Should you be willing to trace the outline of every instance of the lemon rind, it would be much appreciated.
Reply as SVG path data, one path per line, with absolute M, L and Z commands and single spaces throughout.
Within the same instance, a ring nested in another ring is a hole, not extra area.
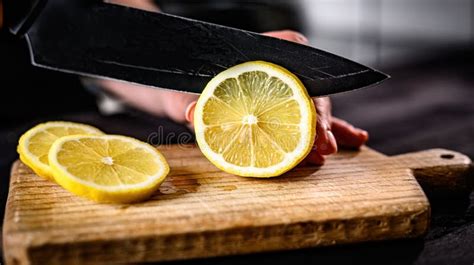
M 30 129 L 20 137 L 18 146 L 17 147 L 17 151 L 20 156 L 20 160 L 34 171 L 38 175 L 46 179 L 50 180 L 54 180 L 50 167 L 41 162 L 38 157 L 37 157 L 30 152 L 27 147 L 32 136 L 39 132 L 48 128 L 55 127 L 74 127 L 88 130 L 92 134 L 103 135 L 104 133 L 98 129 L 90 125 L 71 122 L 57 121 L 53 121 L 51 122 L 41 123 L 37 125 Z
M 278 176 L 290 170 L 304 159 L 308 155 L 312 148 L 315 139 L 316 117 L 316 111 L 313 103 L 301 81 L 293 74 L 284 68 L 280 66 L 270 63 L 261 61 L 254 61 L 241 64 L 233 67 L 219 74 L 210 81 L 205 88 L 196 105 L 194 116 L 196 139 L 199 146 L 202 152 L 214 165 L 220 169 L 233 174 L 246 177 L 256 177 L 265 178 Z M 285 158 L 282 162 L 266 168 L 260 168 L 252 166 L 248 167 L 243 167 L 232 164 L 224 160 L 222 154 L 214 153 L 205 140 L 204 134 L 206 126 L 203 120 L 203 109 L 206 102 L 212 97 L 215 90 L 220 83 L 229 78 L 237 78 L 241 73 L 252 71 L 257 71 L 262 70 L 271 76 L 274 76 L 280 79 L 291 87 L 294 94 L 294 99 L 299 103 L 301 111 L 301 121 L 300 126 L 302 133 L 302 137 L 298 145 L 293 152 L 285 153 Z
M 56 182 L 67 190 L 77 195 L 91 199 L 98 202 L 128 203 L 142 200 L 148 197 L 158 189 L 160 184 L 164 181 L 170 170 L 170 168 L 164 156 L 155 148 L 148 144 L 126 136 L 114 135 L 93 136 L 87 135 L 75 135 L 71 136 L 66 136 L 59 139 L 54 142 L 50 150 L 48 158 Z M 99 185 L 93 182 L 81 179 L 69 173 L 67 169 L 58 162 L 57 158 L 57 154 L 61 147 L 65 142 L 77 140 L 86 138 L 91 139 L 97 138 L 100 139 L 117 139 L 132 142 L 138 146 L 147 150 L 154 154 L 160 165 L 159 170 L 156 174 L 149 176 L 148 180 L 137 184 L 124 185 L 118 186 L 111 186 Z

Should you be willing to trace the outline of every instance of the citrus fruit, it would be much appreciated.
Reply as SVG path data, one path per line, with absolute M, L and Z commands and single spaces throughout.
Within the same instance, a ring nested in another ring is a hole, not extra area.
M 220 73 L 209 82 L 205 88 L 196 105 L 194 116 L 194 123 L 197 142 L 204 155 L 216 166 L 225 171 L 239 176 L 262 177 L 272 177 L 280 175 L 296 166 L 311 150 L 315 139 L 316 113 L 314 105 L 301 81 L 289 71 L 281 67 L 271 63 L 260 61 L 254 61 L 241 64 L 230 68 Z
M 87 136 L 78 135 L 64 137 L 55 141 L 49 152 L 49 162 L 55 181 L 64 188 L 75 194 L 100 202 L 130 203 L 144 199 L 156 191 L 169 172 L 169 167 L 165 159 L 157 149 L 148 144 L 129 137 L 112 135 L 96 136 Z
M 38 175 L 48 179 L 52 180 L 52 174 L 48 162 L 48 152 L 54 141 L 63 136 L 81 134 L 100 135 L 104 134 L 100 130 L 91 126 L 83 124 L 68 122 L 57 121 L 55 122 L 49 122 L 40 124 L 29 130 L 20 137 L 17 149 L 20 156 L 20 160 L 28 166 Z

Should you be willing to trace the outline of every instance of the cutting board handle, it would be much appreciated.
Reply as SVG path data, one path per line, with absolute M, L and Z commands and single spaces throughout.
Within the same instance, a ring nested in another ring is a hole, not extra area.
M 460 195 L 472 191 L 474 175 L 474 168 L 470 158 L 463 154 L 454 151 L 443 149 L 432 149 L 424 151 L 414 152 L 390 157 L 398 166 L 411 169 L 419 183 L 428 195 L 440 196 L 453 195 Z

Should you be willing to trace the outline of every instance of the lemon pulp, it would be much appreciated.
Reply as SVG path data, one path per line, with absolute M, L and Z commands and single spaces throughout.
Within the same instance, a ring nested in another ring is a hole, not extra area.
M 102 135 L 103 133 L 98 129 L 88 125 L 70 122 L 55 121 L 57 122 L 49 122 L 38 125 L 29 130 L 20 137 L 19 143 L 17 149 L 21 160 L 33 170 L 37 174 L 48 179 L 52 179 L 52 173 L 49 166 L 48 157 L 48 153 L 51 146 L 56 140 L 64 136 L 73 135 Z
M 265 62 L 258 61 L 245 63 L 231 68 L 219 74 L 207 85 L 196 106 L 195 117 L 195 127 L 197 139 L 200 148 L 209 160 L 218 167 L 230 173 L 243 176 L 266 177 L 276 176 L 289 170 L 301 161 L 308 153 L 313 145 L 315 133 L 316 113 L 313 104 L 300 80 L 284 68 Z
M 131 202 L 144 199 L 156 190 L 169 172 L 169 167 L 165 159 L 158 150 L 147 144 L 128 137 L 111 135 L 105 136 L 70 136 L 61 138 L 54 143 L 49 153 L 49 160 L 56 182 L 73 193 L 101 202 Z

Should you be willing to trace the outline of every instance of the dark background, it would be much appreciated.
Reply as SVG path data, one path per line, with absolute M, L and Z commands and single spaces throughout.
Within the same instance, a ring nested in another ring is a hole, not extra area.
M 369 146 L 389 155 L 440 147 L 455 150 L 474 158 L 474 29 L 473 22 L 474 4 L 467 0 L 412 0 L 322 1 L 317 0 L 285 1 L 221 1 L 217 5 L 212 1 L 163 1 L 158 1 L 164 11 L 260 32 L 270 30 L 289 28 L 306 32 L 314 46 L 325 49 L 377 68 L 389 74 L 393 77 L 379 86 L 334 96 L 334 114 L 370 131 Z M 90 123 L 109 133 L 118 133 L 134 136 L 144 140 L 162 125 L 165 133 L 187 131 L 183 126 L 130 109 L 125 113 L 105 116 L 98 111 L 94 96 L 85 90 L 77 77 L 30 67 L 25 43 L 3 31 L 0 35 L 0 62 L 1 66 L 0 83 L 3 94 L 0 98 L 0 137 L 1 217 L 6 200 L 10 165 L 17 157 L 15 150 L 19 135 L 37 122 L 51 120 L 68 120 Z M 474 264 L 474 193 L 451 197 L 441 195 L 430 199 L 433 208 L 431 228 L 426 236 L 420 239 L 377 242 L 362 244 L 220 258 L 183 262 L 177 264 L 246 264 L 250 263 L 297 264 L 317 263 L 347 264 Z

